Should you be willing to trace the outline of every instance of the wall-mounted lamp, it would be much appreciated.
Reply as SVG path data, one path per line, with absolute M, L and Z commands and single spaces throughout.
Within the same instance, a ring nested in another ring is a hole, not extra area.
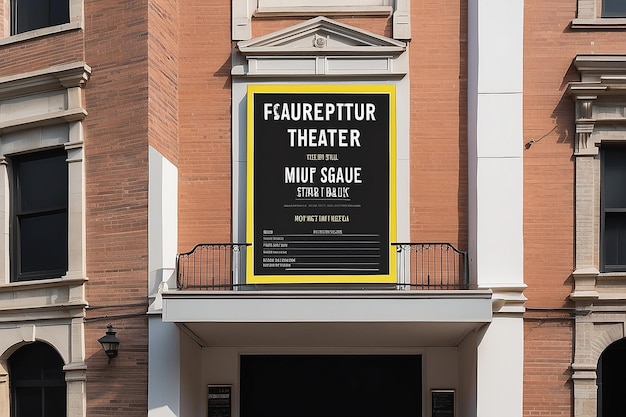
M 107 327 L 107 331 L 104 337 L 98 338 L 98 341 L 102 346 L 105 352 L 109 359 L 109 362 L 118 355 L 118 349 L 120 342 L 115 333 L 117 332 L 113 331 L 113 327 L 110 323 Z

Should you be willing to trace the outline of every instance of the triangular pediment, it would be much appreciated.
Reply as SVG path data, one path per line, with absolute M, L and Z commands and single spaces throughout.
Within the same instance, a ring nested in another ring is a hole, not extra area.
M 243 55 L 344 55 L 378 55 L 382 54 L 393 55 L 398 55 L 406 50 L 406 43 L 379 35 L 320 16 L 288 28 L 260 37 L 238 43 L 238 48 Z

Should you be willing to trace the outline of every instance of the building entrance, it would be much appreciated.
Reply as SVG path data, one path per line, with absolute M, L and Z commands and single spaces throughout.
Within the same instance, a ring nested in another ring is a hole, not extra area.
M 421 383 L 422 375 L 421 355 L 241 355 L 240 360 L 240 417 L 378 417 L 384 415 L 391 415 L 399 417 L 412 417 L 421 415 L 422 405 Z

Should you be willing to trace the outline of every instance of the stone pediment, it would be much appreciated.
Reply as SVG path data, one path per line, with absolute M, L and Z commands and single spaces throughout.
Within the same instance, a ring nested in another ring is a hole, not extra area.
M 291 27 L 260 37 L 238 43 L 238 49 L 244 56 L 275 55 L 356 55 L 364 56 L 381 55 L 394 56 L 399 55 L 406 50 L 406 43 L 382 36 L 320 16 Z

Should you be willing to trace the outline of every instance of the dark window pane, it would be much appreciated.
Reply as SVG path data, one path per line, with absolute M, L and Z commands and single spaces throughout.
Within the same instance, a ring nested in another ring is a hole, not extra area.
M 54 151 L 39 152 L 13 158 L 14 173 L 13 248 L 13 269 L 14 279 L 18 281 L 24 280 L 60 277 L 67 271 L 68 257 L 67 241 L 68 237 L 68 188 L 67 155 L 64 150 L 52 150 Z
M 11 4 L 12 26 L 12 34 L 16 34 L 37 29 L 61 24 L 69 22 L 69 0 L 12 0 Z
M 69 0 L 50 0 L 50 26 L 52 26 L 67 23 L 69 22 Z
M 14 401 L 15 417 L 30 416 L 35 417 L 42 416 L 42 389 L 37 387 L 18 387 L 13 390 L 14 394 Z
M 626 0 L 603 0 L 602 5 L 602 17 L 626 17 Z
M 602 271 L 609 272 L 626 271 L 626 146 L 622 145 L 603 146 L 601 154 L 602 174 L 601 205 L 602 214 L 601 249 Z
M 65 387 L 48 387 L 44 389 L 44 405 L 45 417 L 66 417 L 66 393 Z
M 626 270 L 626 213 L 605 213 L 605 220 L 604 245 L 605 263 L 607 270 Z
M 50 346 L 44 343 L 37 342 L 30 344 L 24 345 L 11 355 L 9 362 L 12 382 L 19 385 L 20 381 L 27 381 L 36 380 L 41 381 L 45 380 L 50 381 L 58 381 L 64 384 L 64 375 L 62 368 L 64 364 L 62 359 L 56 351 Z
M 626 148 L 622 147 L 608 147 L 603 154 L 604 174 L 603 180 L 604 194 L 604 208 L 626 208 Z
M 64 210 L 63 212 L 45 215 L 19 218 L 20 244 L 20 273 L 31 273 L 39 271 L 60 271 L 65 272 L 67 265 L 67 214 Z
M 25 159 L 19 162 L 17 175 L 19 180 L 18 184 L 20 195 L 20 211 L 51 209 L 63 207 L 67 204 L 67 171 L 66 154 L 63 152 L 49 154 L 44 157 L 35 159 Z

